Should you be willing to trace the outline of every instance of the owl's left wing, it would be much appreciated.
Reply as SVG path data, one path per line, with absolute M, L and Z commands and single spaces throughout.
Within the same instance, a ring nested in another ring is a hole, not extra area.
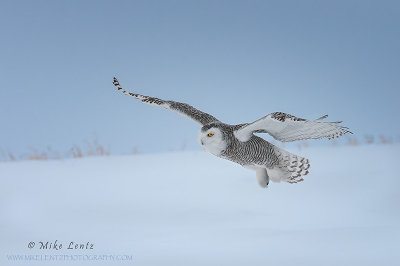
M 254 133 L 267 133 L 276 139 L 282 142 L 287 142 L 306 139 L 315 139 L 326 138 L 331 139 L 348 133 L 353 134 L 347 128 L 339 125 L 340 122 L 321 122 L 320 120 L 324 119 L 328 116 L 326 115 L 315 120 L 308 120 L 280 112 L 274 112 L 252 123 L 246 124 L 240 128 L 234 131 L 234 135 L 241 141 L 248 141 Z
M 117 79 L 114 77 L 113 83 L 116 88 L 120 91 L 126 95 L 131 96 L 142 101 L 142 102 L 150 105 L 162 107 L 173 111 L 179 114 L 189 118 L 201 124 L 201 125 L 205 125 L 211 122 L 219 122 L 219 120 L 209 114 L 203 112 L 187 104 L 173 101 L 168 101 L 160 99 L 153 97 L 143 95 L 130 92 L 123 89 Z

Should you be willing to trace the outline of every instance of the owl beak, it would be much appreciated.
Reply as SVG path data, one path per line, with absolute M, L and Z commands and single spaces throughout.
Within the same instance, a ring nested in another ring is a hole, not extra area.
M 200 143 L 201 141 L 201 145 L 204 145 L 203 141 L 201 139 Z

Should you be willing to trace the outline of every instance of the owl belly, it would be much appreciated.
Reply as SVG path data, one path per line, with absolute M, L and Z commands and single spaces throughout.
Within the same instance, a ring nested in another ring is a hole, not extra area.
M 231 144 L 226 150 L 222 152 L 220 157 L 237 163 L 247 168 L 272 167 L 277 164 L 279 160 L 274 151 L 274 146 L 268 142 L 261 138 L 254 136 L 249 141 L 245 142 L 236 141 Z

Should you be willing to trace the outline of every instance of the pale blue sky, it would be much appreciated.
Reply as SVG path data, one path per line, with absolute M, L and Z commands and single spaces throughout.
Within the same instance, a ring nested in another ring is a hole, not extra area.
M 113 153 L 128 152 L 135 146 L 142 152 L 177 150 L 186 142 L 187 149 L 200 149 L 196 139 L 199 126 L 195 123 L 162 109 L 144 105 L 117 92 L 112 85 L 112 78 L 115 74 L 125 88 L 160 98 L 186 102 L 207 112 L 228 123 L 237 123 L 253 121 L 271 112 L 280 111 L 311 119 L 328 113 L 331 120 L 341 120 L 361 138 L 367 133 L 397 136 L 400 132 L 399 114 L 400 84 L 400 3 L 396 1 L 5 1 L 0 2 L 0 75 L 2 82 L 0 86 L 0 147 L 20 154 L 32 147 L 42 149 L 49 145 L 60 151 L 66 150 L 73 144 L 80 144 L 97 136 L 102 145 L 110 145 Z

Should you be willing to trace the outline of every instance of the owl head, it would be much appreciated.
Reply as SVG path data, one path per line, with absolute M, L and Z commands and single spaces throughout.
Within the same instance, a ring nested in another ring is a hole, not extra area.
M 207 126 L 203 126 L 199 133 L 198 138 L 199 142 L 205 150 L 206 150 L 215 155 L 220 155 L 223 150 L 225 150 L 227 145 L 224 136 L 223 132 L 219 126 L 215 125 L 205 125 Z

